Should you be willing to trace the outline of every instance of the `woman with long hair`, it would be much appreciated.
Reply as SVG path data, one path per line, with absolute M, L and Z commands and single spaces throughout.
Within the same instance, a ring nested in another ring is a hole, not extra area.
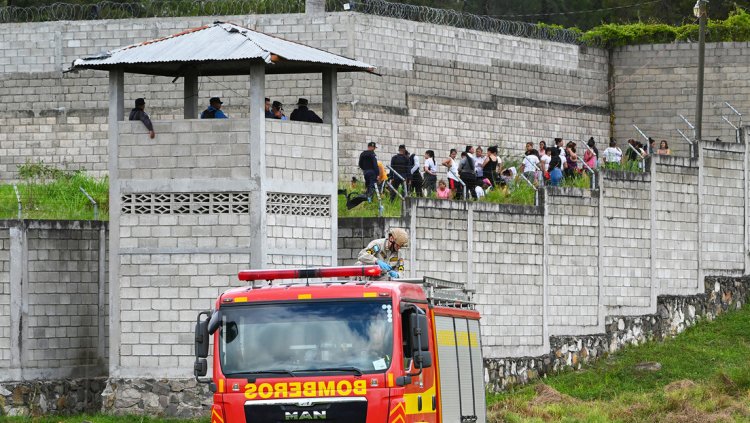
M 438 169 L 434 157 L 435 155 L 433 150 L 427 150 L 424 155 L 425 160 L 424 167 L 424 187 L 428 196 L 432 193 L 436 191 L 437 175 L 437 171 Z

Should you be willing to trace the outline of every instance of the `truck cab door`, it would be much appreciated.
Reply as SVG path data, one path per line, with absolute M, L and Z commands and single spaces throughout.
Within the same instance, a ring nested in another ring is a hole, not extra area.
M 402 325 L 404 364 L 405 375 L 412 374 L 410 383 L 405 384 L 404 404 L 405 418 L 405 423 L 437 423 L 437 382 L 433 361 L 434 353 L 434 341 L 432 335 L 432 323 L 428 312 L 422 308 L 414 307 L 409 310 L 402 311 Z M 422 350 L 422 354 L 429 358 L 423 360 L 421 367 L 415 356 L 418 355 L 417 341 L 414 333 L 418 325 L 421 326 L 421 337 L 427 338 L 421 342 L 427 350 Z M 414 320 L 421 320 L 422 324 L 416 324 Z M 421 319 L 415 319 L 417 313 Z M 396 423 L 393 419 L 389 421 Z

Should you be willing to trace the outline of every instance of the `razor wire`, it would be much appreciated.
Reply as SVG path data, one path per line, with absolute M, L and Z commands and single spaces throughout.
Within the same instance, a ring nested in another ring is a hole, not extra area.
M 251 14 L 269 14 L 302 13 L 305 9 L 305 0 L 152 0 L 140 2 L 123 2 L 105 1 L 89 4 L 56 3 L 44 5 L 25 7 L 10 6 L 0 7 L 0 23 L 55 21 L 68 20 L 128 19 L 133 18 L 168 17 L 244 15 Z
M 305 12 L 305 0 L 148 0 L 141 2 L 124 2 L 106 1 L 90 4 L 56 3 L 45 5 L 24 7 L 10 6 L 0 7 L 0 23 L 54 21 L 71 20 L 127 19 L 134 18 L 237 15 L 301 13 Z M 545 25 L 500 19 L 492 16 L 482 16 L 450 9 L 444 9 L 391 2 L 384 0 L 326 0 L 326 10 L 330 12 L 347 11 L 481 31 L 519 37 L 545 40 L 573 44 L 580 44 L 580 33 L 572 30 Z
M 385 0 L 327 0 L 326 11 L 352 11 L 367 14 L 455 27 L 519 37 L 545 40 L 571 44 L 580 44 L 580 33 L 573 30 L 544 25 L 518 21 L 505 20 L 490 16 L 477 15 L 450 9 L 441 9 L 432 7 L 390 2 Z

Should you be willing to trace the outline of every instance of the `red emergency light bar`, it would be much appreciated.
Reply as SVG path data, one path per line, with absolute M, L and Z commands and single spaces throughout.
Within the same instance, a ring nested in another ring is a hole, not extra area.
M 360 276 L 367 277 L 377 277 L 381 276 L 381 268 L 376 265 L 371 266 L 350 266 L 319 268 L 297 269 L 271 269 L 243 270 L 238 273 L 239 280 L 246 281 L 289 279 L 324 278 L 345 277 L 356 277 Z

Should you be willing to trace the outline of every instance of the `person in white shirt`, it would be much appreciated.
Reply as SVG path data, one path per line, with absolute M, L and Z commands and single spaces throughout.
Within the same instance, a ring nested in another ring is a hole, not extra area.
M 438 169 L 434 157 L 434 150 L 427 150 L 424 155 L 425 163 L 423 167 L 424 173 L 424 187 L 428 196 L 433 192 L 437 191 L 437 173 Z
M 617 142 L 613 137 L 610 141 L 609 146 L 604 152 L 603 157 L 605 164 L 620 164 L 621 162 L 623 153 L 619 147 L 617 147 Z
M 447 175 L 449 182 L 449 188 L 454 196 L 457 189 L 461 185 L 459 181 L 458 166 L 458 162 L 455 160 L 457 156 L 457 149 L 451 149 L 449 153 L 449 157 L 441 163 L 442 165 L 448 168 L 447 171 Z
M 540 161 L 538 157 L 538 153 L 535 149 L 531 149 L 533 150 L 527 151 L 522 163 L 522 171 L 524 175 L 529 181 L 534 182 L 536 178 L 535 177 L 540 165 Z
M 560 154 L 561 162 L 564 163 L 566 162 L 566 154 L 563 138 L 556 138 L 554 139 L 556 148 L 560 149 Z
M 475 155 L 474 159 L 476 176 L 478 180 L 484 179 L 483 170 L 483 166 L 485 158 L 483 150 L 479 145 L 475 149 Z

